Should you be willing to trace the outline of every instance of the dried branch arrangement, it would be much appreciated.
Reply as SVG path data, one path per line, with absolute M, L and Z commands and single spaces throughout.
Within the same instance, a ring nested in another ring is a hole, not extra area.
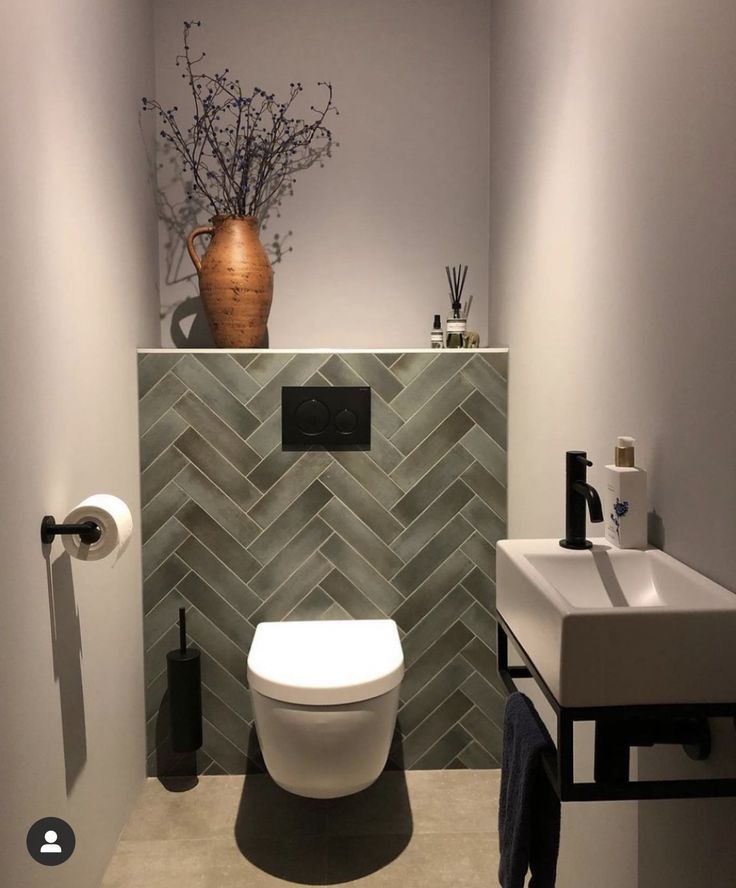
M 210 75 L 199 70 L 207 53 L 193 54 L 190 42 L 192 29 L 201 26 L 201 21 L 184 21 L 183 54 L 177 56 L 176 65 L 185 69 L 181 76 L 188 81 L 194 108 L 193 120 L 190 126 L 179 124 L 177 105 L 166 109 L 156 99 L 142 98 L 143 110 L 157 112 L 161 120 L 160 136 L 178 153 L 188 186 L 188 197 L 201 196 L 215 215 L 255 216 L 262 218 L 271 206 L 293 190 L 295 174 L 331 156 L 333 136 L 326 124 L 329 115 L 339 113 L 333 103 L 332 85 L 326 81 L 317 84 L 327 92 L 322 107 L 310 106 L 313 117 L 310 123 L 294 114 L 298 98 L 303 91 L 302 83 L 291 83 L 285 101 L 278 101 L 275 95 L 257 86 L 245 95 L 239 80 L 231 76 L 229 69 Z

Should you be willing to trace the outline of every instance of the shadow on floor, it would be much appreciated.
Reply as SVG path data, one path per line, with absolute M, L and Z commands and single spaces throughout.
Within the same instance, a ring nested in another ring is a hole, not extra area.
M 412 838 L 413 824 L 404 770 L 393 769 L 384 771 L 375 784 L 360 793 L 336 799 L 313 799 L 297 796 L 283 790 L 266 774 L 250 774 L 246 778 L 235 825 L 235 839 L 240 852 L 253 864 L 269 874 L 295 884 L 328 885 L 343 883 L 366 876 L 383 868 L 400 855 Z M 392 768 L 396 768 L 395 746 Z

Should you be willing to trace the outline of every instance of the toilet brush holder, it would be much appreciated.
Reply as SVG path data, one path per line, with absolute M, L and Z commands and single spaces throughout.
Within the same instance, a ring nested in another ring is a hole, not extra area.
M 179 753 L 194 752 L 202 746 L 202 720 L 200 651 L 186 646 L 186 623 L 185 608 L 179 608 L 180 648 L 167 653 L 167 676 L 170 728 L 170 743 L 173 751 Z

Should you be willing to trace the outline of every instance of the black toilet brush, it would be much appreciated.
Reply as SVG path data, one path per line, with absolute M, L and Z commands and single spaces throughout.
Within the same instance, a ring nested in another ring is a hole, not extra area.
M 186 621 L 185 608 L 181 607 L 179 613 L 180 648 L 167 653 L 167 673 L 170 726 L 170 742 L 172 750 L 177 753 L 194 752 L 202 746 L 202 721 L 200 651 L 192 648 L 187 648 L 186 637 Z

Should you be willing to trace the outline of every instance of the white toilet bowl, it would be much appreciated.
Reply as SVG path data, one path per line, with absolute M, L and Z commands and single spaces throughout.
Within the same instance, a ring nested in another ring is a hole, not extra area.
M 249 655 L 247 672 L 257 732 L 266 767 L 276 784 L 293 793 L 314 798 L 332 798 L 351 794 L 366 788 L 378 778 L 386 762 L 397 716 L 400 684 L 404 673 L 403 653 L 396 625 L 392 620 L 353 620 L 267 623 L 258 624 Z

